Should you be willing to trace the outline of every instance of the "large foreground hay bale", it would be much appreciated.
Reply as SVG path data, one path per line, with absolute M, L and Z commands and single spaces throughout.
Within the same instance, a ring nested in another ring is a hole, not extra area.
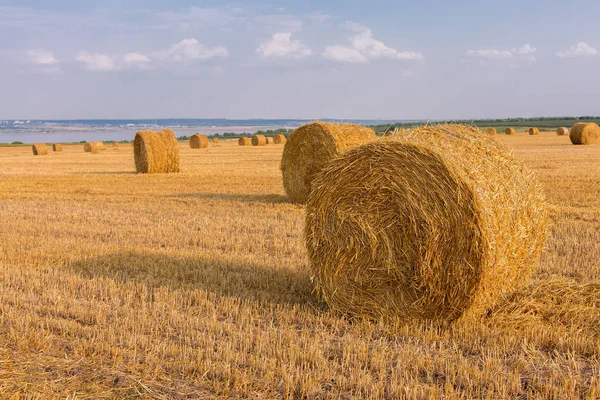
M 38 144 L 33 144 L 32 147 L 33 155 L 47 155 L 48 153 L 47 147 L 46 144 L 42 143 L 36 143 Z
M 213 143 L 219 143 L 219 138 L 215 137 L 212 139 Z
M 84 151 L 87 152 L 94 153 L 98 153 L 100 149 L 98 143 L 99 142 L 86 142 L 84 145 Z
M 401 136 L 373 141 L 350 150 L 334 159 L 315 179 L 306 211 L 305 235 L 310 263 L 317 287 L 324 300 L 335 310 L 374 319 L 451 321 L 461 317 L 481 315 L 513 289 L 525 283 L 528 276 L 538 265 L 547 230 L 547 216 L 543 191 L 538 183 L 509 150 L 491 136 L 482 133 L 477 128 L 458 125 L 439 125 L 416 128 Z
M 250 138 L 245 137 L 241 137 L 240 139 L 239 137 L 238 144 L 241 146 L 247 146 L 251 145 L 251 141 Z
M 179 172 L 180 168 L 179 144 L 172 130 L 167 129 L 158 132 L 150 131 L 150 130 L 137 132 L 134 141 L 134 155 L 137 173 L 174 173 Z
M 491 135 L 495 135 L 497 132 L 496 128 L 491 127 L 486 130 L 487 135 L 488 134 Z
M 511 127 L 505 129 L 505 134 L 510 135 L 514 135 L 516 132 L 517 131 L 513 128 L 509 128 Z
M 375 132 L 371 129 L 360 125 L 314 122 L 299 127 L 291 134 L 284 148 L 281 164 L 284 188 L 291 201 L 295 203 L 305 203 L 308 199 L 314 177 L 337 155 L 346 151 L 351 148 L 372 140 L 376 138 Z
M 61 152 L 62 150 L 62 144 L 56 143 L 55 142 L 52 146 L 53 151 L 56 152 Z
M 200 134 L 195 134 L 191 136 L 190 141 L 190 147 L 193 148 L 197 149 L 202 148 L 207 148 L 209 143 L 208 138 L 206 135 Z
M 285 135 L 281 134 L 278 134 L 273 137 L 273 143 L 276 144 L 285 144 L 287 141 L 287 139 Z
M 267 143 L 266 139 L 264 135 L 260 135 L 256 134 L 257 135 L 253 135 L 251 140 L 253 146 L 265 146 Z
M 595 123 L 577 123 L 571 128 L 570 135 L 570 139 L 573 144 L 579 144 L 586 145 L 597 144 L 600 140 L 600 127 Z
M 562 136 L 568 134 L 569 134 L 569 129 L 565 127 L 559 127 L 556 132 L 558 134 L 556 135 Z
M 533 127 L 529 128 L 528 131 L 529 135 L 539 135 L 539 128 Z

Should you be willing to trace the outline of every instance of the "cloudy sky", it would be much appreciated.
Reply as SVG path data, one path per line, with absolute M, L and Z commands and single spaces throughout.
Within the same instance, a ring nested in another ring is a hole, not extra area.
M 151 118 L 350 118 L 429 119 L 600 114 L 600 2 L 596 0 L 519 0 L 485 1 L 480 0 L 366 1 L 359 0 L 249 1 L 132 0 L 128 1 L 32 0 L 0 1 L 0 119 Z

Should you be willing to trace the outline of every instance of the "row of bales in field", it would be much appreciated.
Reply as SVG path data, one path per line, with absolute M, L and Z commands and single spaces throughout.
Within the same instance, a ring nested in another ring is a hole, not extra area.
M 547 229 L 547 213 L 542 189 L 525 167 L 495 137 L 470 126 L 446 125 L 425 126 L 402 131 L 385 138 L 377 138 L 372 130 L 358 125 L 341 125 L 317 122 L 297 128 L 289 137 L 284 149 L 281 165 L 284 188 L 292 202 L 306 204 L 305 241 L 317 291 L 332 309 L 345 313 L 374 319 L 399 320 L 416 319 L 446 322 L 469 316 L 480 316 L 508 293 L 524 283 L 525 279 L 538 264 Z
M 285 144 L 287 140 L 286 136 L 282 134 L 277 134 L 272 137 L 267 137 L 263 135 L 259 134 L 254 134 L 251 138 L 243 137 L 239 138 L 238 145 L 243 146 L 264 146 L 270 144 Z
M 572 128 L 562 127 L 557 128 L 556 133 L 559 136 L 569 135 L 572 144 L 579 145 L 591 145 L 600 143 L 600 127 L 595 123 L 581 122 L 575 124 Z M 539 135 L 540 131 L 538 127 L 532 127 L 527 130 L 529 135 Z M 513 135 L 516 133 L 515 129 L 510 127 L 505 129 L 505 134 L 509 135 Z M 495 128 L 489 128 L 487 131 L 488 134 L 495 134 Z
M 84 152 L 88 153 L 97 153 L 102 150 L 105 150 L 105 144 L 102 142 L 86 142 L 83 147 Z M 48 151 L 47 147 L 45 143 L 37 143 L 32 145 L 32 149 L 33 155 L 47 155 Z M 63 152 L 63 145 L 59 143 L 53 143 L 52 148 L 53 152 Z M 117 142 L 113 142 L 111 145 L 113 149 L 118 150 L 121 145 Z

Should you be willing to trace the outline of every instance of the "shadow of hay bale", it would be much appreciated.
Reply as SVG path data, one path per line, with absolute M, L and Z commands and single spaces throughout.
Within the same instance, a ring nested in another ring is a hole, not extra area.
M 247 203 L 283 204 L 292 204 L 292 203 L 287 196 L 274 194 L 248 194 L 226 193 L 210 193 L 201 192 L 197 193 L 187 193 L 164 197 L 167 198 L 191 198 L 211 200 L 232 201 Z
M 157 253 L 122 252 L 93 257 L 73 262 L 70 266 L 72 270 L 89 279 L 104 277 L 120 282 L 132 281 L 145 284 L 151 287 L 168 287 L 172 289 L 195 290 L 202 290 L 222 296 L 236 297 L 241 299 L 262 301 L 275 304 L 310 305 L 316 308 L 324 307 L 312 293 L 313 289 L 307 269 L 305 274 L 282 268 L 275 265 L 270 266 L 213 258 L 174 256 Z

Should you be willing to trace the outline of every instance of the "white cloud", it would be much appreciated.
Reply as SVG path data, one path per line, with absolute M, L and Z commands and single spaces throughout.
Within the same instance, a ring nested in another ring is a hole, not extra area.
M 568 50 L 556 53 L 556 56 L 562 58 L 590 57 L 597 55 L 598 51 L 585 42 L 581 42 L 576 45 L 571 46 Z
M 469 50 L 465 53 L 469 56 L 472 56 L 489 59 L 510 59 L 514 58 L 519 57 L 525 58 L 532 61 L 536 59 L 535 58 L 536 48 L 528 44 L 525 44 L 519 48 L 505 49 L 491 49 Z
M 51 51 L 40 49 L 32 49 L 27 52 L 28 57 L 30 62 L 39 65 L 51 65 L 58 64 L 58 60 L 55 57 L 53 52 Z
M 96 53 L 91 53 L 87 51 L 80 51 L 76 57 L 76 61 L 86 65 L 86 68 L 93 71 L 110 71 L 118 69 L 118 67 L 113 59 L 108 56 L 104 54 Z
M 174 44 L 167 50 L 157 53 L 157 57 L 166 60 L 171 60 L 175 62 L 179 62 L 202 61 L 217 57 L 227 57 L 229 53 L 228 49 L 222 46 L 212 47 L 207 47 L 194 38 L 186 38 L 178 43 Z
M 361 25 L 353 22 L 346 22 L 343 26 L 358 33 L 350 39 L 353 46 L 349 47 L 338 45 L 326 47 L 322 57 L 334 61 L 356 63 L 365 63 L 373 59 L 385 58 L 399 60 L 423 60 L 424 56 L 420 53 L 412 52 L 401 52 L 387 46 L 382 42 L 374 39 L 372 31 Z
M 123 61 L 125 65 L 132 66 L 136 65 L 139 66 L 143 66 L 149 63 L 151 59 L 147 56 L 143 54 L 137 53 L 130 53 L 125 55 Z
M 276 56 L 300 59 L 311 55 L 312 51 L 311 49 L 297 40 L 291 40 L 292 33 L 286 32 L 288 33 L 277 33 L 273 35 L 271 39 L 261 44 L 255 51 L 264 57 L 269 57 Z

